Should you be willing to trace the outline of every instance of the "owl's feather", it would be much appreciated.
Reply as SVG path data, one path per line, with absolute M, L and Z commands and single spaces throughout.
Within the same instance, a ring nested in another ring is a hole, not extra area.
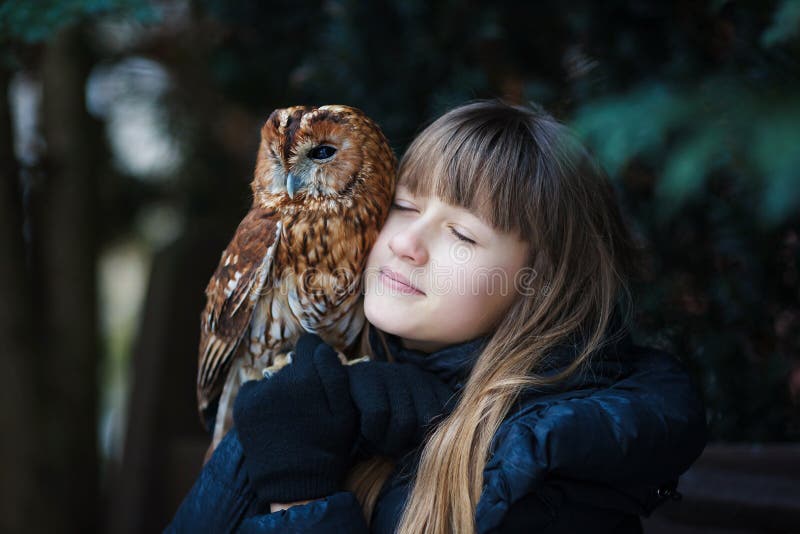
M 201 318 L 201 334 L 197 389 L 199 410 L 205 410 L 211 400 L 219 396 L 223 383 L 222 379 L 229 369 L 233 355 L 239 346 L 250 324 L 256 304 L 266 285 L 270 283 L 275 254 L 280 238 L 282 223 L 274 210 L 252 209 L 242 221 L 230 244 L 223 252 L 218 266 L 206 289 L 207 304 Z

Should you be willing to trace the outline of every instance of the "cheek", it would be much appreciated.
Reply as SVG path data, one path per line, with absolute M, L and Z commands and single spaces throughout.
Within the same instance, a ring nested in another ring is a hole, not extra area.
M 506 270 L 495 267 L 491 269 L 478 269 L 473 271 L 466 276 L 465 284 L 449 294 L 444 296 L 444 309 L 442 315 L 451 317 L 458 318 L 459 329 L 476 332 L 483 331 L 497 321 L 503 313 L 507 311 L 514 299 L 515 295 L 514 282 Z
M 380 241 L 378 239 L 373 245 L 368 256 L 366 263 L 366 270 L 368 271 L 375 267 L 379 261 L 378 254 L 378 249 L 380 245 Z
M 388 234 L 386 231 L 386 225 L 384 228 L 378 235 L 371 249 L 366 262 L 367 269 L 378 268 L 388 249 Z
M 383 265 L 387 260 L 391 258 L 392 253 L 389 247 L 392 237 L 402 230 L 405 223 L 402 218 L 396 215 L 395 210 L 391 210 L 373 245 L 367 260 L 367 267 L 375 269 Z
M 383 305 L 382 301 L 384 298 L 380 289 L 379 270 L 382 265 L 386 263 L 388 247 L 387 240 L 387 232 L 381 232 L 375 242 L 368 256 L 363 274 L 364 302 L 364 308 L 369 320 L 374 323 L 372 319 L 380 310 Z

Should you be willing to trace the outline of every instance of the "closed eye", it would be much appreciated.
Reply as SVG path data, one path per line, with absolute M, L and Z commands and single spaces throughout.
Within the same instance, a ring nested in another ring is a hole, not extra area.
M 473 240 L 457 232 L 454 228 L 450 227 L 450 230 L 453 235 L 460 240 L 471 244 L 477 243 Z
M 410 207 L 401 205 L 396 203 L 392 203 L 392 208 L 397 209 L 403 211 L 416 211 L 415 209 Z

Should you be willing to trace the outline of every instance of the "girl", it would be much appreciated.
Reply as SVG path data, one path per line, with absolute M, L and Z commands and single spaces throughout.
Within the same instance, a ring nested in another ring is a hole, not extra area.
M 332 348 L 310 334 L 298 341 L 293 362 L 270 378 L 244 385 L 234 411 L 236 427 L 220 444 L 168 529 L 190 531 L 443 533 L 506 532 L 641 532 L 640 517 L 675 493 L 678 478 L 700 454 L 706 441 L 704 407 L 683 367 L 670 354 L 632 344 L 627 327 L 632 312 L 628 281 L 637 273 L 637 250 L 623 222 L 608 178 L 569 130 L 544 111 L 492 101 L 477 101 L 455 108 L 428 126 L 411 144 L 400 163 L 394 206 L 369 256 L 364 285 L 372 361 L 342 367 Z

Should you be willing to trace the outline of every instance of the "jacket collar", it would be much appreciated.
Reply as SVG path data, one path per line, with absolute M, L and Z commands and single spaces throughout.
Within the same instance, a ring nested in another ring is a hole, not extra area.
M 489 336 L 482 336 L 429 353 L 403 347 L 401 339 L 395 335 L 384 332 L 384 339 L 395 361 L 414 364 L 427 371 L 435 373 L 444 381 L 458 389 L 463 385 L 479 356 L 489 340 Z M 632 346 L 631 334 L 627 328 L 622 328 L 619 313 L 614 313 L 608 331 L 619 333 L 590 357 L 588 363 L 565 380 L 556 385 L 538 388 L 530 388 L 529 393 L 538 393 L 578 389 L 589 386 L 608 385 L 625 375 L 629 368 L 624 358 Z M 584 342 L 574 342 L 559 345 L 553 348 L 545 359 L 538 375 L 551 376 L 561 372 L 572 362 L 584 345 Z M 370 325 L 369 330 L 370 343 L 377 358 L 383 360 L 388 359 L 375 327 Z
M 383 336 L 392 355 L 397 362 L 412 363 L 423 369 L 436 374 L 443 380 L 452 386 L 465 381 L 481 352 L 489 340 L 489 336 L 481 336 L 468 341 L 452 345 L 431 353 L 403 347 L 401 339 L 395 335 L 383 332 Z M 370 326 L 370 343 L 378 359 L 387 360 L 387 355 L 374 327 Z

